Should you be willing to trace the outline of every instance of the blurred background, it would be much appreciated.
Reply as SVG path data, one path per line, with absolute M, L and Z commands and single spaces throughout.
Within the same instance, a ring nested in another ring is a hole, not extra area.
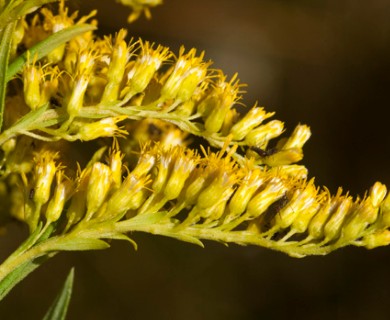
M 165 0 L 165 4 L 152 10 L 153 19 L 147 22 L 144 17 L 130 25 L 126 24 L 128 11 L 113 1 L 101 0 L 80 0 L 73 6 L 85 13 L 97 6 L 100 31 L 104 34 L 127 26 L 130 35 L 170 46 L 176 54 L 180 45 L 206 50 L 206 57 L 230 76 L 237 72 L 241 81 L 248 84 L 244 102 L 250 107 L 257 101 L 269 111 L 276 111 L 276 118 L 284 121 L 290 133 L 299 122 L 310 125 L 313 135 L 304 149 L 305 157 L 303 161 L 318 185 L 325 185 L 334 193 L 339 185 L 354 195 L 362 195 L 377 179 L 390 186 L 390 136 L 389 132 L 390 56 L 390 2 L 386 0 L 357 1 L 351 0 Z M 76 266 L 75 286 L 68 319 L 188 319 L 390 319 L 390 248 L 379 248 L 372 251 L 356 248 L 346 248 L 324 257 L 291 258 L 283 254 L 253 247 L 226 246 L 207 242 L 205 249 L 170 239 L 140 234 L 133 234 L 140 247 L 136 252 L 127 243 L 113 242 L 111 250 L 82 253 L 62 253 L 40 268 L 13 290 L 0 307 L 1 319 L 40 319 L 56 294 L 71 267 Z M 25 235 L 25 229 L 15 225 L 9 231 L 15 238 L 13 242 L 1 247 L 1 256 L 6 256 Z

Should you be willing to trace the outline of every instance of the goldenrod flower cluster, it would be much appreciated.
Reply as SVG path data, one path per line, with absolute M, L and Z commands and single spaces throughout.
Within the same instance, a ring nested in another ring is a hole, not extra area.
M 283 122 L 270 119 L 274 114 L 255 104 L 245 115 L 238 114 L 235 107 L 240 102 L 243 86 L 236 75 L 229 78 L 220 71 L 210 68 L 211 62 L 204 60 L 204 53 L 182 47 L 177 56 L 165 47 L 141 40 L 127 39 L 127 31 L 121 30 L 113 37 L 98 38 L 89 30 L 58 46 L 41 58 L 33 54 L 38 41 L 49 42 L 68 28 L 85 25 L 95 13 L 77 20 L 77 14 L 70 14 L 61 1 L 58 14 L 46 8 L 31 18 L 18 23 L 18 32 L 12 39 L 16 54 L 23 48 L 27 48 L 26 60 L 18 75 L 12 80 L 13 88 L 7 95 L 4 118 L 5 129 L 0 135 L 2 151 L 0 197 L 9 198 L 11 214 L 28 224 L 32 234 L 51 229 L 52 240 L 47 246 L 51 251 L 96 249 L 105 247 L 100 239 L 128 239 L 125 234 L 131 231 L 140 231 L 172 237 L 202 245 L 201 239 L 257 245 L 281 251 L 293 256 L 325 254 L 350 244 L 372 248 L 390 243 L 390 198 L 384 185 L 377 181 L 364 198 L 354 198 L 340 190 L 333 197 L 327 189 L 317 187 L 304 166 L 295 164 L 303 158 L 303 146 L 310 136 L 310 128 L 299 124 L 289 137 L 279 138 L 285 131 Z M 98 150 L 86 165 L 75 170 L 66 162 L 66 151 L 72 152 L 73 141 L 99 140 L 107 147 L 109 137 L 116 137 L 110 152 L 104 147 Z M 158 5 L 161 1 L 120 1 L 136 8 L 130 20 L 134 19 L 143 11 L 149 16 L 148 6 Z M 195 135 L 220 151 L 210 151 L 206 146 L 191 150 L 189 146 Z

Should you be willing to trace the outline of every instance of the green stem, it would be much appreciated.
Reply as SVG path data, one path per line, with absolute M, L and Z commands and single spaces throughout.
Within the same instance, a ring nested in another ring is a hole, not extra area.
M 280 242 L 266 238 L 254 233 L 246 231 L 225 231 L 216 229 L 204 228 L 198 226 L 187 227 L 179 231 L 174 223 L 139 223 L 131 219 L 116 223 L 115 230 L 123 233 L 133 231 L 139 231 L 159 235 L 172 237 L 186 241 L 185 239 L 200 239 L 209 240 L 227 243 L 235 243 L 245 245 L 254 245 L 279 251 L 286 253 L 291 256 L 298 257 L 302 257 L 308 255 L 325 255 L 343 246 L 347 245 L 346 243 L 329 245 L 321 247 L 314 244 L 300 245 L 295 242 L 292 243 Z
M 51 249 L 58 239 L 59 238 L 52 238 L 42 242 L 19 254 L 10 256 L 9 258 L 0 265 L 0 282 L 9 274 L 17 268 L 22 265 L 35 259 L 45 255 L 51 252 Z

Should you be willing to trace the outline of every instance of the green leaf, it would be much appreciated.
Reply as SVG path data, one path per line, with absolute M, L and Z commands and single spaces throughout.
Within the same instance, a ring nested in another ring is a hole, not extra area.
M 178 240 L 194 244 L 204 248 L 204 244 L 197 238 L 190 235 L 184 234 L 183 233 L 169 232 L 168 232 L 165 231 L 160 234 L 162 235 L 173 238 L 178 239 Z
M 108 248 L 111 246 L 106 242 L 104 241 L 99 239 L 89 238 L 78 238 L 74 237 L 76 238 L 64 238 L 63 240 L 59 241 L 49 248 L 54 251 L 78 251 L 95 250 L 99 250 Z
M 9 58 L 12 38 L 13 32 L 14 31 L 15 23 L 10 23 L 1 34 L 0 51 L 0 133 L 2 127 L 5 104 L 6 90 L 8 80 L 6 78 Z
M 14 21 L 19 19 L 27 14 L 31 13 L 35 11 L 45 4 L 60 1 L 58 0 L 30 0 L 28 1 L 14 1 L 14 3 L 10 3 L 3 11 L 0 15 L 0 30 L 2 30 L 5 26 Z
M 38 43 L 32 47 L 26 52 L 17 58 L 9 65 L 8 70 L 6 76 L 6 80 L 8 81 L 23 68 L 24 65 L 27 61 L 27 52 L 29 52 L 31 58 L 37 55 L 38 60 L 42 58 L 48 54 L 61 45 L 82 34 L 89 31 L 96 29 L 96 27 L 88 24 L 81 24 L 79 25 L 74 25 L 70 27 L 57 32 L 51 35 L 44 40 Z
M 74 268 L 72 268 L 69 273 L 62 289 L 44 317 L 43 320 L 65 320 L 70 300 L 72 292 L 74 279 Z
M 138 246 L 136 242 L 132 239 L 126 235 L 118 233 L 111 236 L 110 235 L 110 239 L 117 240 L 124 240 L 130 242 L 133 246 L 136 251 L 138 248 Z
M 20 266 L 15 269 L 4 278 L 0 283 L 0 302 L 11 290 L 11 289 L 21 281 L 29 274 L 51 257 L 51 253 L 50 255 L 46 255 L 38 258 L 32 261 L 27 262 Z

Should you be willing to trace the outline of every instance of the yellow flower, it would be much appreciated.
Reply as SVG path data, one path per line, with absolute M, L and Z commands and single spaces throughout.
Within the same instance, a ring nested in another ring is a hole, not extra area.
M 63 172 L 58 170 L 56 177 L 56 186 L 54 190 L 54 194 L 50 200 L 46 209 L 46 218 L 48 222 L 53 222 L 57 221 L 60 217 L 64 209 L 65 202 L 69 193 L 71 187 L 70 183 L 66 183 L 63 179 Z
M 260 186 L 264 183 L 265 179 L 264 174 L 260 168 L 256 168 L 254 169 L 250 169 L 247 171 L 239 186 L 232 197 L 228 205 L 229 211 L 226 221 L 227 223 L 233 220 L 246 211 L 247 206 L 254 194 Z
M 34 110 L 40 106 L 41 98 L 41 86 L 43 74 L 42 68 L 36 65 L 36 60 L 35 57 L 31 64 L 26 64 L 23 70 L 23 88 L 24 98 L 26 103 L 30 109 Z
M 169 200 L 177 198 L 182 190 L 186 181 L 190 174 L 195 168 L 199 160 L 195 153 L 191 150 L 186 150 L 181 147 L 176 147 L 171 150 L 167 149 L 166 153 L 171 153 L 171 156 L 173 165 L 168 179 L 166 185 L 164 189 L 164 196 Z
M 52 34 L 67 28 L 75 24 L 75 20 L 78 15 L 77 11 L 68 16 L 68 9 L 69 8 L 65 7 L 64 0 L 61 0 L 59 4 L 58 14 L 56 16 L 49 8 L 42 8 L 41 13 L 44 19 L 42 25 L 44 30 L 48 34 Z M 47 60 L 53 63 L 57 63 L 62 60 L 65 53 L 66 44 L 62 44 L 47 55 Z M 95 10 L 88 15 L 80 19 L 77 24 L 83 23 L 88 19 L 96 14 Z
M 111 50 L 110 55 L 110 60 L 106 74 L 108 82 L 105 86 L 103 94 L 101 99 L 101 103 L 105 103 L 114 101 L 118 100 L 119 96 L 120 86 L 125 72 L 125 68 L 129 58 L 129 51 L 131 50 L 131 46 L 132 45 L 128 46 L 124 39 L 126 35 L 126 30 L 122 29 L 117 33 L 113 46 L 111 43 L 111 38 L 107 39 L 108 44 Z
M 118 127 L 117 122 L 123 121 L 125 117 L 121 116 L 116 117 L 112 117 L 104 118 L 98 121 L 90 123 L 81 123 L 75 122 L 74 125 L 79 127 L 77 133 L 73 139 L 76 138 L 84 141 L 88 141 L 103 137 L 109 137 L 125 135 L 127 134 L 127 131 L 123 130 Z
M 126 177 L 121 185 L 118 190 L 116 190 L 108 200 L 105 212 L 104 214 L 106 218 L 119 216 L 124 215 L 127 211 L 132 210 L 138 209 L 142 204 L 145 200 L 142 190 L 148 182 L 148 177 L 139 177 L 131 173 Z
M 44 152 L 37 154 L 35 158 L 35 180 L 33 198 L 34 202 L 39 206 L 43 205 L 49 200 L 51 192 L 52 183 L 59 166 L 57 165 L 55 161 L 58 157 L 58 154 L 53 153 L 49 151 L 44 151 Z
M 135 62 L 132 62 L 130 69 L 127 75 L 127 88 L 122 94 L 122 95 L 128 91 L 130 91 L 133 95 L 144 91 L 161 65 L 171 57 L 171 53 L 167 47 L 159 46 L 154 49 L 152 44 L 147 41 L 143 43 L 140 39 L 139 43 L 141 50 L 137 59 Z
M 70 94 L 65 98 L 67 111 L 70 117 L 73 118 L 77 116 L 84 103 L 84 98 L 87 87 L 90 80 L 95 61 L 95 53 L 92 51 L 87 49 L 79 52 L 76 65 L 73 68 L 72 72 L 74 80 L 72 81 L 71 90 Z
M 163 80 L 163 85 L 161 91 L 161 100 L 167 100 L 176 99 L 180 102 L 185 102 L 191 98 L 195 90 L 201 82 L 203 82 L 207 74 L 207 68 L 210 62 L 203 62 L 204 52 L 201 53 L 199 57 L 196 57 L 196 49 L 191 49 L 186 55 L 184 47 L 181 47 L 175 66 L 164 76 L 168 78 Z
M 317 191 L 314 185 L 314 182 L 312 178 L 307 184 L 303 183 L 302 187 L 298 187 L 293 191 L 288 204 L 281 209 L 276 215 L 274 220 L 274 224 L 276 228 L 284 229 L 290 226 L 296 219 L 301 213 L 311 209 L 312 207 L 317 205 Z
M 249 146 L 263 147 L 270 140 L 281 135 L 284 130 L 284 123 L 278 120 L 273 120 L 263 125 L 259 126 L 248 133 L 245 138 L 245 143 Z
M 301 149 L 303 146 L 311 136 L 311 132 L 309 127 L 305 125 L 298 125 L 295 129 L 293 133 L 282 146 L 282 149 L 287 150 L 296 148 Z
M 86 220 L 90 220 L 95 212 L 96 213 L 101 206 L 105 201 L 108 193 L 111 187 L 112 179 L 112 173 L 109 166 L 99 162 L 95 162 L 92 167 L 89 179 L 87 191 L 87 207 Z
M 233 126 L 230 132 L 233 136 L 233 140 L 241 140 L 245 138 L 248 133 L 252 131 L 255 127 L 259 126 L 264 120 L 274 115 L 274 112 L 268 113 L 262 108 L 255 106 L 242 118 Z
M 122 182 L 122 171 L 123 167 L 122 160 L 124 156 L 120 151 L 119 151 L 117 143 L 116 145 L 112 150 L 110 153 L 109 158 L 109 163 L 112 175 L 112 180 L 115 188 L 119 188 Z
M 140 16 L 143 11 L 147 19 L 151 18 L 149 7 L 153 7 L 158 5 L 162 3 L 162 0 L 116 0 L 119 2 L 123 4 L 123 5 L 130 6 L 133 8 L 133 12 L 128 18 L 128 22 L 130 23 L 138 19 L 139 15 Z
M 202 114 L 205 120 L 205 128 L 207 132 L 215 133 L 220 131 L 224 123 L 226 115 L 236 102 L 241 99 L 240 92 L 242 85 L 239 84 L 236 73 L 229 82 L 226 82 L 226 76 L 220 75 L 212 90 L 203 100 L 198 107 L 198 112 Z

